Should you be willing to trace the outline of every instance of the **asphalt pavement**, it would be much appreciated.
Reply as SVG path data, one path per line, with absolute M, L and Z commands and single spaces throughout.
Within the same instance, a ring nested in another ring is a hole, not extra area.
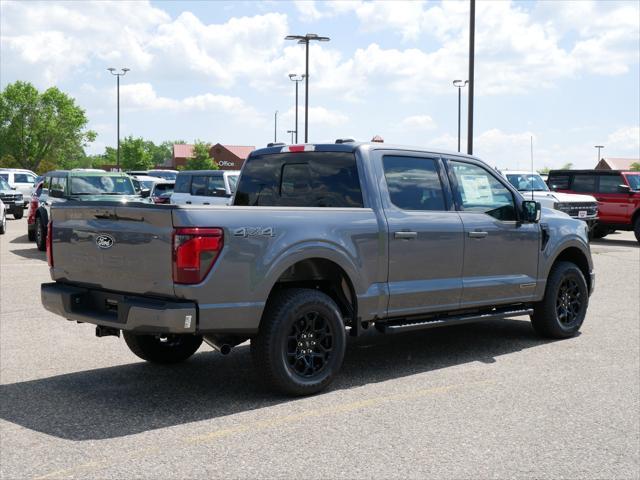
M 341 375 L 327 392 L 301 400 L 276 396 L 256 385 L 247 345 L 241 345 L 225 358 L 205 345 L 191 360 L 177 366 L 154 366 L 141 361 L 129 351 L 121 337 L 96 338 L 93 326 L 69 322 L 41 308 L 39 284 L 50 280 L 45 255 L 26 239 L 26 221 L 8 219 L 8 232 L 0 237 L 0 479 L 48 478 L 176 478 L 387 478 L 550 478 L 640 478 L 640 250 L 631 232 L 616 233 L 591 245 L 598 282 L 580 336 L 560 342 L 536 338 L 526 317 L 390 336 L 370 332 L 349 344 Z

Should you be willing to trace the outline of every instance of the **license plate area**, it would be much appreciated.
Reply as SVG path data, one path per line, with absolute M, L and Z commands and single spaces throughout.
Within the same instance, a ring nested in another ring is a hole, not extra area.
M 583 218 L 587 217 L 587 211 L 585 210 L 579 210 L 578 214 L 578 218 Z

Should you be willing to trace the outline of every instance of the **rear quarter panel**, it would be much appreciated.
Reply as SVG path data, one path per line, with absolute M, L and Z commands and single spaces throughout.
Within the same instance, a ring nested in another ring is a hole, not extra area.
M 220 227 L 224 229 L 224 248 L 208 276 L 202 283 L 193 286 L 175 285 L 175 292 L 178 297 L 196 301 L 199 306 L 199 329 L 204 330 L 255 332 L 271 289 L 285 270 L 299 261 L 312 258 L 323 258 L 338 264 L 350 278 L 358 300 L 359 316 L 364 319 L 378 315 L 381 295 L 385 290 L 386 270 L 379 267 L 380 256 L 386 258 L 387 248 L 385 230 L 380 228 L 376 214 L 369 208 L 316 208 L 211 206 L 179 208 L 173 210 L 174 227 Z

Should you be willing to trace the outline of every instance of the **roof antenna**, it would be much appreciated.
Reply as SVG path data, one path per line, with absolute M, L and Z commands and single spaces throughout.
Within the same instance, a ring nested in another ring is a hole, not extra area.
M 530 151 L 531 171 L 532 176 L 531 179 L 531 200 L 534 200 L 534 194 L 533 177 L 534 169 L 533 148 L 533 137 L 531 134 L 530 139 Z

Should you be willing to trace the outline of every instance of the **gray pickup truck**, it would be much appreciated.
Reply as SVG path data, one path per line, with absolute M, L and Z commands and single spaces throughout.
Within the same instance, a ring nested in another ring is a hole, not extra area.
M 386 334 L 530 314 L 534 330 L 543 337 L 562 338 L 576 334 L 584 320 L 595 281 L 585 223 L 525 199 L 505 178 L 475 157 L 410 147 L 339 141 L 335 144 L 275 146 L 254 151 L 244 164 L 232 206 L 185 206 L 97 202 L 90 204 L 65 203 L 52 209 L 47 248 L 52 280 L 40 287 L 44 308 L 70 320 L 96 325 L 96 336 L 123 334 L 128 347 L 139 357 L 155 363 L 175 363 L 191 357 L 204 341 L 223 354 L 248 339 L 259 375 L 278 391 L 296 395 L 312 394 L 325 388 L 339 371 L 344 357 L 347 334 L 356 336 L 371 325 Z

